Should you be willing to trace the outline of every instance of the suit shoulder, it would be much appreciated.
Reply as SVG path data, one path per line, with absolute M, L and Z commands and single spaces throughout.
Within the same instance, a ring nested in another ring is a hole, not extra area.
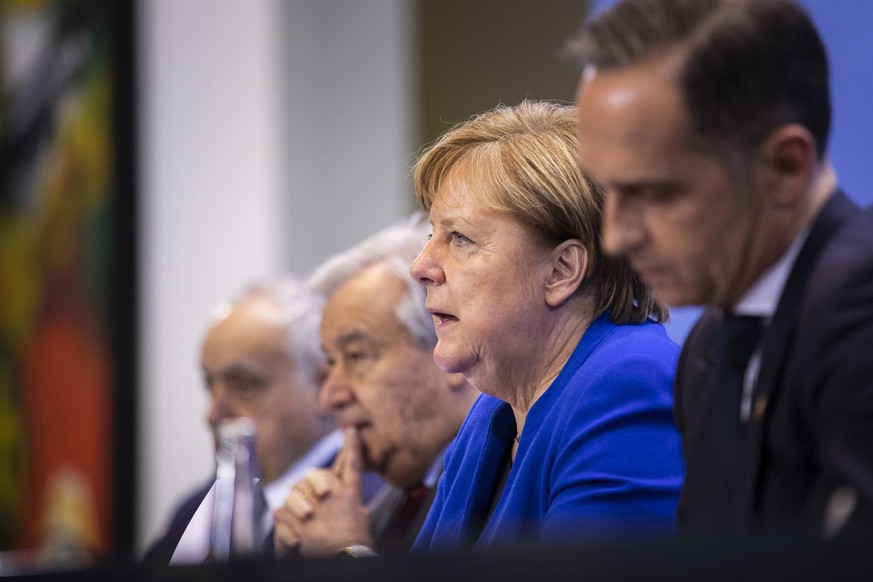
M 849 220 L 829 242 L 820 256 L 810 279 L 804 302 L 806 310 L 826 310 L 847 308 L 864 303 L 873 308 L 873 209 L 868 209 Z

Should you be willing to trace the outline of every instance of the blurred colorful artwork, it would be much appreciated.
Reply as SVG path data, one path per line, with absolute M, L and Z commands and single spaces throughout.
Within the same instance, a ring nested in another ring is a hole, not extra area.
M 114 417 L 117 393 L 112 328 L 115 285 L 116 184 L 115 79 L 111 12 L 106 2 L 83 0 L 0 0 L 0 279 L 0 550 L 20 549 L 100 556 L 113 552 L 117 442 Z

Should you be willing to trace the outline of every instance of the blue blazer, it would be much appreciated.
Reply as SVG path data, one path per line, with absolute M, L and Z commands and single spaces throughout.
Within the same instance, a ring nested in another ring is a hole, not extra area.
M 477 400 L 446 455 L 446 468 L 438 487 L 437 496 L 412 551 L 452 551 L 524 544 L 554 544 L 674 532 L 676 506 L 683 476 L 679 437 L 672 419 L 672 382 L 679 349 L 658 323 L 616 326 L 605 313 L 588 328 L 558 377 L 529 411 L 516 455 L 499 501 L 485 524 L 495 490 L 508 460 L 517 425 L 509 404 L 484 394 Z

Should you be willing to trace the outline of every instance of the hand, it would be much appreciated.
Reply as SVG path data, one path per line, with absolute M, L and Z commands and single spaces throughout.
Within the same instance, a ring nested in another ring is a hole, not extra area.
M 304 557 L 323 557 L 336 555 L 348 546 L 358 544 L 373 547 L 373 541 L 370 532 L 369 512 L 361 498 L 361 483 L 363 468 L 360 440 L 355 428 L 344 429 L 344 443 L 331 470 L 310 470 L 305 478 L 293 486 L 286 500 L 285 506 L 275 512 L 276 526 L 275 543 L 277 556 L 285 555 L 292 548 L 297 548 Z
M 274 512 L 275 529 L 274 532 L 274 555 L 278 559 L 287 557 L 300 546 L 300 539 L 296 531 L 294 517 L 290 510 L 285 507 L 281 507 Z

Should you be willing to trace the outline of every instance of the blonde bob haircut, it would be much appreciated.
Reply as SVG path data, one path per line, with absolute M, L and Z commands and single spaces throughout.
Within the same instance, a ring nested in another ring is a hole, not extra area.
M 451 128 L 421 154 L 413 169 L 413 182 L 419 204 L 428 215 L 441 188 L 448 180 L 462 177 L 483 207 L 513 219 L 546 247 L 552 247 L 572 238 L 580 241 L 590 255 L 589 270 L 581 287 L 593 292 L 595 299 L 595 317 L 609 310 L 614 323 L 641 323 L 648 318 L 661 322 L 668 320 L 669 312 L 633 272 L 626 259 L 606 256 L 601 250 L 600 237 L 604 192 L 598 184 L 582 174 L 577 164 L 576 108 L 547 101 L 526 100 L 515 106 L 501 106 L 473 117 Z

